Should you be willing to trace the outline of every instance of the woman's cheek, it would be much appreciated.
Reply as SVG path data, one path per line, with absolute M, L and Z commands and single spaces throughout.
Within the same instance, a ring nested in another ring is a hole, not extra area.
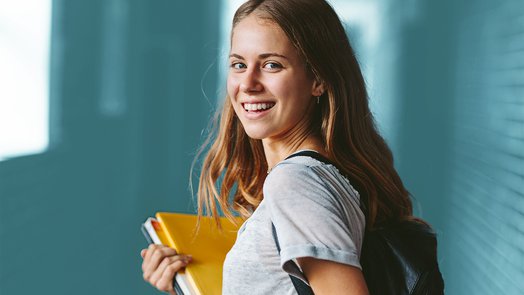
M 227 92 L 229 97 L 231 98 L 232 102 L 234 102 L 238 92 L 238 85 L 237 80 L 230 76 L 228 76 L 227 81 Z

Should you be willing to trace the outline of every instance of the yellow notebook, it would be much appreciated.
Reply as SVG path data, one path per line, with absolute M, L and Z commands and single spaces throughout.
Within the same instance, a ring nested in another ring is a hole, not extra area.
M 156 230 L 159 238 L 163 244 L 167 245 L 175 249 L 179 253 L 192 255 L 192 262 L 187 265 L 185 269 L 178 274 L 188 287 L 189 294 L 206 295 L 221 294 L 222 286 L 222 274 L 223 264 L 226 255 L 233 245 L 236 239 L 236 235 L 239 226 L 232 223 L 226 218 L 221 217 L 222 232 L 220 232 L 210 217 L 202 217 L 201 222 L 200 229 L 195 236 L 195 229 L 197 216 L 188 214 L 158 212 L 156 217 L 160 224 L 162 231 Z M 238 224 L 242 222 L 239 217 Z

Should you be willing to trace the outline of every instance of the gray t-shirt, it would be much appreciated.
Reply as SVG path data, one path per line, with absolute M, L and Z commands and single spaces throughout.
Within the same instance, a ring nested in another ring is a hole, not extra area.
M 360 268 L 359 260 L 365 226 L 365 218 L 359 206 L 359 195 L 346 178 L 332 165 L 325 164 L 307 156 L 298 156 L 283 161 L 274 167 L 264 183 L 263 192 L 264 198 L 258 207 L 239 229 L 236 242 L 225 258 L 223 274 L 223 294 L 297 294 L 289 277 L 289 273 L 304 279 L 301 273 L 294 269 L 291 262 L 300 257 L 311 257 L 338 262 Z M 280 256 L 273 238 L 271 221 L 275 226 L 281 249 Z

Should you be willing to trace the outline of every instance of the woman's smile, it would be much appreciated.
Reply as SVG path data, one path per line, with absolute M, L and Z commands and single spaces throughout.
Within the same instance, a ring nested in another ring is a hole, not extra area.
M 274 102 L 261 100 L 257 102 L 257 101 L 241 103 L 241 105 L 244 111 L 243 114 L 244 117 L 249 120 L 253 120 L 260 119 L 264 117 L 270 113 L 275 104 Z
M 262 103 L 243 103 L 242 105 L 247 112 L 258 112 L 268 110 L 272 108 L 275 104 L 270 102 L 264 102 Z

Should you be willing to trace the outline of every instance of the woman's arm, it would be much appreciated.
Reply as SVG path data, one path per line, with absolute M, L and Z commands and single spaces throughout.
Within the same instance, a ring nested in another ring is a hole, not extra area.
M 362 273 L 359 268 L 348 265 L 326 260 L 318 259 L 310 257 L 304 257 L 296 259 L 316 295 L 331 294 L 369 295 L 369 293 Z

